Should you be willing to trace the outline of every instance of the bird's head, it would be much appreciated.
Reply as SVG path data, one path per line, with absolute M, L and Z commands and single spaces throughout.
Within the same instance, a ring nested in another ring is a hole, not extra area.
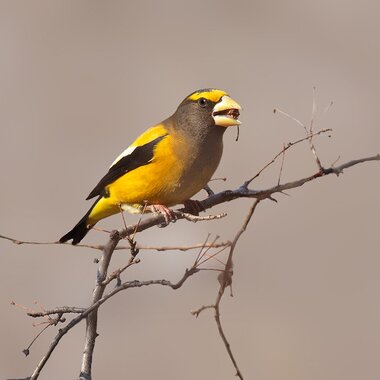
M 175 113 L 174 116 L 180 128 L 191 128 L 195 133 L 194 128 L 202 129 L 198 132 L 204 133 L 208 129 L 215 129 L 214 127 L 221 127 L 223 131 L 230 126 L 237 126 L 241 124 L 238 118 L 240 114 L 241 106 L 235 101 L 224 91 L 216 89 L 203 89 L 194 92 L 185 98 L 181 103 Z

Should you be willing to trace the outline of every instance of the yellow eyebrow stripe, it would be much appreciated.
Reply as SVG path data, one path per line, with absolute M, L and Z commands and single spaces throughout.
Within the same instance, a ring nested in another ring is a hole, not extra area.
M 209 89 L 209 90 L 197 92 L 194 93 L 189 96 L 188 99 L 195 101 L 202 97 L 215 103 L 219 101 L 220 100 L 222 96 L 227 95 L 227 93 L 223 91 L 215 89 Z

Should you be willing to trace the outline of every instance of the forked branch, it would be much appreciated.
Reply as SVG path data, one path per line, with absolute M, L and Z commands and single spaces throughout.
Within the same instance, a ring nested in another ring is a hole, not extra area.
M 277 155 L 256 174 L 247 180 L 239 187 L 234 190 L 226 190 L 216 194 L 209 190 L 209 196 L 201 202 L 204 209 L 209 209 L 219 204 L 241 198 L 251 198 L 255 199 L 244 222 L 234 238 L 232 242 L 219 243 L 215 240 L 211 243 L 186 247 L 145 247 L 145 249 L 168 250 L 174 248 L 181 250 L 186 250 L 200 247 L 201 250 L 191 268 L 187 270 L 179 281 L 174 283 L 167 280 L 130 281 L 122 282 L 121 274 L 131 266 L 139 262 L 136 256 L 140 248 L 134 239 L 135 234 L 165 222 L 164 217 L 160 215 L 155 215 L 142 220 L 138 224 L 129 226 L 120 231 L 113 231 L 107 244 L 103 246 L 83 245 L 84 246 L 102 251 L 97 272 L 95 288 L 93 292 L 91 305 L 86 308 L 69 307 L 67 306 L 39 312 L 27 312 L 31 317 L 48 317 L 55 314 L 57 318 L 52 320 L 62 323 L 67 323 L 61 316 L 69 314 L 79 314 L 58 331 L 46 353 L 37 366 L 30 379 L 34 380 L 38 378 L 44 366 L 64 335 L 80 322 L 86 319 L 86 336 L 80 376 L 81 380 L 91 380 L 93 355 L 97 333 L 98 308 L 112 297 L 121 291 L 132 288 L 156 285 L 167 286 L 175 290 L 180 288 L 188 278 L 202 270 L 212 270 L 199 267 L 211 259 L 221 261 L 215 257 L 229 247 L 228 258 L 218 277 L 219 287 L 215 303 L 207 306 L 203 306 L 192 314 L 199 315 L 204 309 L 213 309 L 218 330 L 230 358 L 235 368 L 237 377 L 243 378 L 223 329 L 220 316 L 220 304 L 226 288 L 232 285 L 233 267 L 233 258 L 237 242 L 247 227 L 259 203 L 266 199 L 275 200 L 273 196 L 295 188 L 300 187 L 307 183 L 331 174 L 339 175 L 346 169 L 365 162 L 380 161 L 380 154 L 348 161 L 338 166 L 323 167 L 319 159 L 312 138 L 330 130 L 323 130 L 313 133 L 313 125 L 306 129 L 306 137 L 285 145 Z M 316 160 L 318 170 L 313 174 L 303 178 L 284 183 L 280 181 L 286 151 L 295 145 L 304 141 L 308 141 L 311 150 Z M 279 178 L 276 185 L 270 188 L 259 190 L 250 189 L 249 185 L 266 169 L 276 161 L 280 156 L 282 160 Z M 132 258 L 126 265 L 110 274 L 107 274 L 114 250 L 127 248 L 131 250 Z M 189 215 L 186 209 L 175 210 L 176 218 L 194 221 L 202 221 L 221 218 L 224 214 L 201 217 Z M 16 244 L 56 244 L 57 242 L 42 243 L 38 242 L 26 242 L 0 235 L 0 238 L 9 240 Z M 116 288 L 106 293 L 107 286 L 116 279 Z M 128 239 L 129 247 L 120 246 L 119 242 L 124 238 Z M 208 253 L 211 248 L 219 250 L 212 254 Z

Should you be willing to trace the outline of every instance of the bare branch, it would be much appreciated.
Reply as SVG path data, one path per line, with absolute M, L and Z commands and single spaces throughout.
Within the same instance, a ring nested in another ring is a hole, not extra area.
M 141 250 L 148 250 L 165 251 L 174 250 L 185 251 L 202 248 L 218 248 L 232 245 L 230 241 L 225 241 L 227 242 L 213 243 L 206 243 L 204 244 L 202 243 L 189 246 L 163 246 L 159 247 L 153 246 L 143 246 L 137 245 L 137 247 Z
M 285 159 L 285 151 L 286 153 L 285 147 L 286 147 L 284 143 L 281 157 L 281 164 L 278 178 L 277 185 L 280 185 L 282 173 Z
M 156 251 L 160 252 L 177 250 L 185 252 L 186 251 L 197 249 L 204 247 L 217 248 L 227 246 L 231 244 L 230 240 L 225 242 L 215 243 L 216 244 L 208 243 L 201 243 L 185 246 L 151 246 L 136 244 L 136 249 L 141 250 Z M 54 245 L 59 244 L 72 246 L 71 243 L 47 242 L 27 241 L 23 241 L 15 239 L 0 234 L 0 239 L 8 240 L 18 245 L 26 244 L 27 245 Z M 87 248 L 103 251 L 105 245 L 78 244 L 74 247 Z M 122 250 L 126 250 L 131 248 L 129 246 L 118 245 L 115 249 L 115 251 Z
M 28 312 L 27 315 L 32 317 L 34 318 L 46 316 L 56 314 L 60 314 L 75 313 L 79 314 L 84 312 L 87 309 L 83 308 L 63 306 L 62 307 L 58 307 L 50 310 L 47 310 L 39 312 Z
M 83 357 L 80 378 L 86 380 L 91 379 L 92 358 L 96 336 L 97 318 L 97 311 L 100 306 L 110 298 L 121 291 L 132 288 L 154 285 L 168 286 L 174 290 L 178 289 L 184 284 L 186 280 L 194 274 L 200 271 L 199 269 L 194 267 L 187 269 L 182 277 L 178 282 L 174 283 L 167 280 L 129 281 L 122 284 L 103 296 L 99 296 L 104 293 L 105 285 L 105 278 L 101 280 L 106 274 L 109 263 L 108 259 L 112 256 L 114 246 L 120 237 L 117 233 L 113 233 L 106 247 L 108 249 L 102 257 L 98 271 L 98 275 L 97 284 L 93 296 L 93 304 L 73 319 L 64 327 L 59 330 L 50 345 L 47 352 L 38 364 L 29 380 L 37 380 L 41 371 L 55 349 L 62 337 L 81 321 L 87 318 L 86 338 L 85 349 Z
M 273 194 L 300 187 L 306 183 L 330 174 L 340 175 L 346 169 L 361 163 L 380 160 L 380 154 L 372 156 L 349 161 L 339 166 L 326 168 L 319 166 L 319 171 L 310 176 L 282 184 L 278 181 L 277 185 L 263 190 L 256 190 L 248 189 L 248 185 L 266 168 L 288 149 L 299 142 L 309 140 L 314 136 L 329 130 L 323 130 L 316 133 L 311 132 L 304 138 L 285 146 L 277 156 L 253 177 L 235 190 L 227 190 L 210 196 L 201 202 L 205 210 L 213 207 L 219 204 L 239 198 L 252 198 L 256 199 L 242 226 L 235 236 L 234 241 L 217 245 L 215 241 L 209 244 L 205 243 L 201 247 L 202 253 L 198 255 L 199 261 L 196 261 L 192 268 L 186 271 L 181 279 L 176 284 L 166 280 L 132 281 L 121 283 L 110 292 L 104 295 L 106 287 L 114 278 L 119 279 L 121 273 L 131 265 L 137 263 L 137 259 L 122 268 L 107 276 L 109 264 L 114 251 L 121 248 L 125 249 L 130 247 L 117 247 L 120 240 L 131 235 L 164 222 L 164 217 L 160 215 L 155 215 L 144 220 L 140 220 L 138 224 L 129 226 L 121 231 L 113 231 L 107 244 L 103 246 L 80 245 L 103 250 L 99 265 L 96 284 L 93 294 L 92 305 L 86 309 L 65 307 L 44 311 L 38 313 L 32 312 L 28 313 L 32 317 L 47 316 L 54 314 L 58 315 L 57 321 L 62 322 L 61 317 L 64 313 L 80 313 L 77 317 L 73 318 L 67 325 L 60 329 L 50 345 L 47 352 L 38 364 L 30 379 L 35 380 L 38 376 L 62 337 L 72 328 L 86 318 L 86 337 L 80 377 L 81 379 L 90 380 L 93 354 L 97 332 L 97 312 L 99 307 L 110 298 L 124 289 L 154 285 L 168 286 L 173 289 L 179 289 L 189 277 L 202 270 L 199 266 L 222 251 L 225 247 L 230 246 L 228 259 L 218 278 L 220 285 L 215 304 L 210 306 L 204 306 L 192 314 L 197 315 L 203 310 L 213 308 L 215 312 L 214 316 L 217 324 L 219 333 L 222 339 L 239 378 L 243 379 L 221 324 L 219 307 L 225 288 L 232 285 L 233 265 L 232 259 L 237 242 L 247 227 L 259 202 L 265 199 L 274 199 Z M 22 241 L 0 235 L 0 238 L 8 240 L 16 244 L 58 244 L 58 242 L 44 242 Z M 177 219 L 186 219 L 188 215 L 183 208 L 175 211 Z M 192 220 L 208 220 L 220 217 L 222 214 L 214 216 L 198 217 L 191 216 Z M 211 248 L 222 247 L 220 251 L 212 255 L 208 255 L 207 250 Z M 146 247 L 146 249 L 167 250 L 173 247 Z M 182 250 L 192 249 L 200 246 L 196 245 L 189 247 L 175 247 Z
M 214 309 L 215 307 L 214 303 L 213 305 L 203 305 L 199 308 L 195 310 L 191 311 L 191 315 L 192 314 L 197 318 L 201 312 L 207 309 Z
M 238 188 L 234 190 L 226 190 L 216 194 L 212 191 L 208 185 L 204 188 L 209 196 L 201 202 L 192 201 L 198 205 L 194 211 L 191 207 L 179 209 L 172 211 L 177 220 L 184 219 L 191 222 L 206 221 L 223 218 L 228 214 L 222 213 L 214 215 L 198 216 L 198 212 L 207 210 L 219 204 L 241 198 L 253 198 L 254 200 L 241 226 L 235 235 L 232 242 L 217 243 L 218 236 L 209 244 L 209 234 L 204 243 L 190 246 L 180 246 L 174 247 L 168 246 L 154 247 L 138 245 L 135 239 L 136 234 L 154 226 L 167 225 L 164 215 L 154 215 L 142 220 L 148 205 L 145 201 L 141 216 L 135 225 L 127 225 L 121 205 L 120 210 L 124 228 L 120 231 L 108 231 L 97 226 L 92 229 L 106 232 L 111 235 L 106 245 L 100 245 L 78 244 L 77 247 L 84 247 L 98 250 L 102 252 L 97 271 L 96 282 L 90 306 L 85 308 L 63 306 L 48 310 L 35 311 L 22 305 L 13 304 L 22 308 L 30 316 L 34 318 L 44 317 L 37 325 L 46 325 L 37 335 L 23 352 L 28 356 L 30 348 L 36 340 L 48 327 L 66 323 L 66 314 L 78 314 L 62 328 L 58 330 L 46 353 L 38 364 L 32 375 L 29 379 L 34 380 L 38 378 L 44 366 L 64 335 L 83 320 L 86 320 L 86 335 L 79 380 L 91 380 L 94 349 L 97 336 L 98 309 L 101 305 L 121 291 L 128 289 L 154 285 L 167 286 L 174 290 L 179 289 L 191 276 L 204 270 L 217 271 L 219 286 L 214 304 L 202 306 L 191 313 L 197 318 L 201 312 L 208 309 L 214 309 L 214 318 L 221 338 L 239 379 L 243 380 L 243 376 L 239 368 L 222 325 L 220 307 L 226 288 L 230 287 L 232 297 L 232 285 L 234 270 L 233 260 L 237 243 L 247 228 L 260 202 L 267 199 L 277 202 L 273 195 L 278 193 L 283 195 L 288 190 L 300 187 L 306 183 L 330 174 L 340 175 L 344 170 L 361 163 L 380 160 L 380 154 L 347 162 L 339 166 L 335 167 L 337 160 L 327 168 L 323 167 L 314 144 L 314 137 L 331 131 L 331 129 L 325 129 L 315 132 L 315 119 L 317 110 L 316 91 L 314 86 L 311 118 L 308 125 L 287 113 L 278 109 L 273 110 L 291 119 L 304 129 L 306 136 L 296 141 L 284 145 L 279 153 L 251 178 L 247 180 Z M 141 261 L 136 257 L 141 249 L 161 251 L 175 250 L 186 251 L 197 247 L 199 251 L 191 268 L 186 270 L 181 278 L 176 283 L 164 279 L 141 281 L 136 280 L 122 282 L 121 275 L 130 267 Z M 318 171 L 312 175 L 296 180 L 280 184 L 285 161 L 285 154 L 287 150 L 304 141 L 308 143 L 317 165 Z M 276 162 L 281 157 L 280 169 L 276 186 L 261 190 L 255 190 L 247 188 L 263 171 Z M 130 249 L 131 257 L 127 264 L 108 275 L 109 267 L 114 250 Z M 0 235 L 0 238 L 10 241 L 15 244 L 29 244 L 34 245 L 61 244 L 57 241 L 49 242 L 23 241 Z M 222 269 L 201 267 L 210 260 L 215 260 Z M 226 263 L 222 261 L 219 255 L 229 247 Z M 115 279 L 116 285 L 110 292 L 107 287 Z M 122 239 L 127 240 L 128 246 L 118 246 Z M 224 178 L 215 178 L 214 180 L 227 180 Z M 324 110 L 327 112 L 332 103 Z M 210 253 L 211 248 L 218 250 Z M 237 133 L 237 140 L 239 136 L 239 127 Z
M 202 201 L 202 205 L 206 209 L 222 203 L 234 200 L 238 198 L 254 198 L 262 200 L 269 198 L 276 193 L 283 193 L 284 191 L 300 187 L 306 183 L 327 175 L 332 174 L 340 175 L 343 171 L 343 170 L 361 163 L 375 161 L 380 161 L 380 154 L 350 161 L 336 167 L 324 168 L 323 171 L 319 171 L 312 175 L 304 178 L 279 185 L 263 190 L 251 190 L 246 188 L 245 183 L 242 186 L 235 190 L 226 190 L 216 194 Z M 145 229 L 144 226 L 139 226 Z
M 310 137 L 312 137 L 320 135 L 327 132 L 331 132 L 333 130 L 331 129 L 324 129 L 312 134 L 293 142 L 290 142 L 283 147 L 281 151 L 274 156 L 272 160 L 265 165 L 262 169 L 260 169 L 258 173 L 248 180 L 244 182 L 244 186 L 246 187 L 255 179 L 260 176 L 260 174 L 276 161 L 279 156 L 284 155 L 285 151 L 298 144 L 310 139 Z
M 222 213 L 215 215 L 200 216 L 187 213 L 179 211 L 176 211 L 175 214 L 179 214 L 185 219 L 189 221 L 195 222 L 202 221 L 207 221 L 219 219 L 226 217 L 227 215 L 226 213 Z
M 91 378 L 93 352 L 97 335 L 97 307 L 87 316 L 86 323 L 86 335 L 80 377 L 87 380 Z M 110 238 L 107 244 L 104 248 L 102 256 L 99 263 L 96 286 L 93 292 L 93 305 L 97 303 L 102 298 L 106 286 L 105 282 L 110 261 L 115 248 L 119 242 L 121 237 L 117 231 L 110 234 Z
M 272 163 L 275 159 L 283 154 L 283 150 L 280 151 L 270 163 L 269 163 L 252 178 L 244 182 L 244 184 L 235 190 L 226 190 L 210 196 L 201 202 L 202 206 L 206 209 L 211 208 L 219 204 L 241 198 L 248 198 L 265 199 L 270 197 L 273 193 L 282 193 L 287 190 L 300 187 L 306 183 L 329 174 L 336 174 L 337 176 L 343 172 L 343 170 L 361 163 L 373 161 L 380 161 L 380 154 L 349 161 L 337 167 L 332 166 L 328 168 L 322 168 L 322 170 L 310 176 L 297 180 L 262 190 L 252 190 L 248 189 L 249 183 L 260 175 L 261 172 Z M 121 238 L 123 238 L 134 231 L 140 232 L 157 225 L 161 224 L 165 221 L 163 215 L 155 215 L 141 221 L 140 225 L 131 225 L 120 232 Z M 60 244 L 57 242 L 45 242 L 23 241 L 0 235 L 0 238 L 11 241 L 16 244 Z M 186 250 L 200 247 L 199 245 L 187 247 L 146 247 L 136 245 L 140 249 L 147 249 L 166 250 L 173 249 Z M 74 247 L 85 247 L 100 250 L 104 249 L 104 245 L 97 245 L 79 244 Z M 177 214 L 177 219 L 185 219 L 181 208 Z M 294 145 L 307 139 L 307 137 L 290 144 Z M 124 249 L 129 249 L 129 247 L 124 247 L 120 246 L 115 248 L 115 250 Z M 328 131 L 329 129 L 318 131 L 315 135 Z M 287 150 L 289 145 L 284 148 Z
M 220 285 L 215 303 L 212 305 L 203 306 L 191 313 L 197 317 L 203 310 L 210 309 L 214 309 L 214 316 L 219 333 L 236 371 L 236 376 L 243 380 L 243 376 L 237 364 L 237 362 L 234 356 L 229 342 L 226 336 L 222 326 L 220 314 L 220 303 L 226 287 L 230 286 L 232 285 L 233 267 L 233 262 L 232 260 L 235 248 L 238 241 L 246 229 L 261 199 L 256 199 L 250 209 L 241 227 L 235 236 L 230 248 L 227 262 L 223 271 L 218 276 L 218 278 Z
M 282 110 L 278 108 L 275 108 L 273 111 L 273 113 L 279 113 L 285 116 L 294 121 L 299 125 L 305 129 L 306 131 L 306 126 L 299 120 Z
M 135 264 L 137 264 L 141 261 L 133 256 L 132 256 L 128 263 L 128 264 L 123 267 L 116 270 L 104 280 L 102 284 L 105 286 L 115 279 L 120 279 L 120 275 L 127 269 L 131 266 Z
M 226 190 L 210 196 L 201 202 L 202 205 L 206 210 L 222 203 L 231 201 L 240 198 L 248 198 L 265 199 L 276 193 L 281 193 L 287 190 L 303 186 L 306 183 L 329 174 L 334 174 L 338 175 L 344 172 L 343 170 L 361 163 L 376 161 L 380 161 L 380 154 L 376 154 L 376 155 L 349 161 L 339 166 L 326 168 L 310 176 L 266 189 L 262 190 L 251 190 L 247 188 L 248 184 L 260 174 L 262 170 L 252 178 L 244 182 L 244 184 L 235 190 Z M 136 225 L 131 225 L 126 229 L 120 231 L 120 235 L 122 238 L 133 232 L 133 231 L 140 232 L 157 225 L 161 224 L 165 221 L 163 215 L 155 215 L 153 216 L 142 220 L 137 229 L 136 229 Z M 31 242 L 20 242 L 19 240 L 0 235 L 0 238 L 6 239 L 17 243 L 15 244 L 56 244 L 56 242 L 49 243 Z M 91 248 L 97 249 L 104 248 L 103 246 L 99 246 L 81 245 Z M 184 219 L 182 213 L 177 213 L 177 219 Z M 294 145 L 308 138 L 303 138 L 291 144 Z M 283 153 L 282 149 L 275 158 L 279 157 Z M 329 130 L 323 130 L 318 132 L 318 134 L 328 131 Z M 266 167 L 270 165 L 270 163 L 266 165 Z M 183 209 L 178 210 L 182 211 Z
M 17 245 L 24 245 L 22 244 L 31 245 L 51 245 L 60 244 L 59 241 L 37 242 L 39 241 L 24 241 L 16 239 L 2 235 L 0 235 L 0 238 L 6 240 L 8 240 Z

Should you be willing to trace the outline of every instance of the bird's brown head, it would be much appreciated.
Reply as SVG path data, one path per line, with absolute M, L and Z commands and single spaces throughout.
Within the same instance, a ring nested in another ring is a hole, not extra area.
M 206 134 L 211 130 L 218 130 L 222 135 L 227 127 L 240 125 L 239 117 L 241 108 L 239 104 L 235 101 L 224 91 L 216 89 L 203 89 L 194 92 L 185 98 L 181 103 L 173 116 L 178 128 L 187 130 L 189 132 L 202 134 Z

